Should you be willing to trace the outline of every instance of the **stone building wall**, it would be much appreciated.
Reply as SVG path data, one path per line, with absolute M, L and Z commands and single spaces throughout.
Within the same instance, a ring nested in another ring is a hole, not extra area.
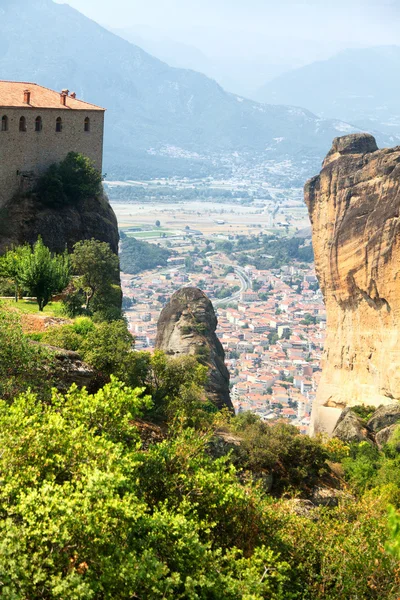
M 104 112 L 100 110 L 79 110 L 24 108 L 8 108 L 0 107 L 0 126 L 3 115 L 7 116 L 8 122 L 7 131 L 0 131 L 0 207 L 9 200 L 19 191 L 24 191 L 32 186 L 35 179 L 52 164 L 59 162 L 71 151 L 82 153 L 91 159 L 98 170 L 102 171 Z M 42 131 L 35 131 L 35 120 L 39 115 L 42 119 Z M 26 129 L 25 133 L 19 130 L 21 116 L 26 118 Z M 56 120 L 60 116 L 62 120 L 62 132 L 56 132 Z M 90 130 L 85 132 L 84 123 L 86 117 L 90 118 Z

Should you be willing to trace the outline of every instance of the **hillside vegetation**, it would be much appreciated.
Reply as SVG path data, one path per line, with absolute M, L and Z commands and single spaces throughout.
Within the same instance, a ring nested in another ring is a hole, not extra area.
M 16 316 L 0 305 L 0 469 L 1 479 L 0 592 L 6 599 L 97 599 L 166 598 L 231 600 L 254 599 L 395 600 L 399 594 L 398 563 L 398 527 L 395 507 L 400 507 L 400 483 L 391 476 L 399 461 L 392 446 L 379 455 L 379 478 L 371 480 L 365 476 L 365 451 L 358 447 L 309 439 L 287 424 L 269 427 L 250 415 L 234 417 L 216 411 L 204 395 L 205 369 L 194 357 L 176 358 L 134 351 L 134 342 L 123 321 L 96 323 L 89 317 L 75 319 L 74 323 L 51 328 L 39 338 L 42 344 L 32 344 L 23 334 Z M 59 375 L 52 373 L 52 350 L 42 342 L 77 351 L 101 373 L 98 392 L 91 394 L 74 386 L 65 394 L 52 390 Z M 349 482 L 339 507 L 315 507 L 306 502 L 315 487 L 332 482 L 331 461 L 343 461 L 343 475 Z M 389 528 L 388 503 L 393 504 Z
M 121 232 L 120 236 L 121 238 L 120 262 L 122 272 L 129 274 L 136 274 L 146 270 L 154 269 L 160 266 L 163 267 L 167 266 L 171 253 L 167 248 L 163 247 L 130 237 Z

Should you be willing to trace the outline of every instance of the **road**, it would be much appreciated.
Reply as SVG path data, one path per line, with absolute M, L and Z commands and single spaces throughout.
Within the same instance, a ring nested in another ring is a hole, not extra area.
M 241 285 L 240 290 L 236 292 L 232 295 L 226 298 L 222 299 L 217 299 L 212 301 L 214 308 L 225 306 L 229 303 L 239 301 L 242 293 L 252 288 L 252 283 L 250 278 L 243 268 L 241 267 L 231 265 L 222 263 L 216 263 L 222 266 L 230 266 L 234 269 L 235 273 L 239 279 Z

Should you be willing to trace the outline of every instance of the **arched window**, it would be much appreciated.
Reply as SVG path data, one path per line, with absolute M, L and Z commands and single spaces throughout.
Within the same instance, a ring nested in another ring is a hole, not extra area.
M 22 132 L 26 132 L 27 130 L 26 123 L 26 119 L 23 115 L 20 119 L 19 124 L 19 131 Z
M 56 132 L 61 132 L 62 130 L 62 121 L 61 117 L 58 117 L 56 120 Z
M 39 115 L 35 120 L 35 131 L 38 132 L 42 131 L 42 119 Z
M 86 117 L 84 121 L 84 130 L 85 132 L 89 132 L 90 130 L 90 118 L 88 117 Z
M 1 120 L 1 131 L 8 131 L 8 117 L 5 115 L 4 115 Z

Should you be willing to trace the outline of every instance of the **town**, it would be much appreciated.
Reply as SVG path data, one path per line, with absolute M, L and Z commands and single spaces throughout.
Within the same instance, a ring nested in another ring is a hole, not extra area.
M 248 222 L 246 226 L 251 235 L 245 236 L 236 232 L 227 234 L 203 232 L 191 225 L 179 235 L 169 237 L 161 230 L 157 237 L 143 225 L 129 234 L 171 251 L 166 264 L 134 274 L 122 273 L 125 313 L 137 350 L 153 350 L 159 315 L 164 305 L 175 291 L 186 286 L 196 286 L 203 290 L 212 300 L 218 319 L 217 333 L 226 352 L 226 362 L 231 378 L 231 396 L 236 412 L 251 411 L 270 423 L 283 418 L 298 427 L 305 434 L 309 426 L 311 409 L 319 381 L 326 328 L 326 312 L 312 262 L 305 262 L 297 258 L 286 260 L 263 254 L 257 248 L 265 241 L 264 234 L 253 229 L 254 223 Z M 310 249 L 310 238 L 299 241 L 298 248 Z M 216 228 L 222 229 L 225 222 L 218 222 L 213 214 Z M 126 206 L 114 205 L 116 212 L 126 210 Z M 264 258 L 254 261 L 254 253 Z M 260 217 L 255 214 L 250 221 L 255 221 Z M 235 252 L 236 248 L 244 248 L 244 252 Z

